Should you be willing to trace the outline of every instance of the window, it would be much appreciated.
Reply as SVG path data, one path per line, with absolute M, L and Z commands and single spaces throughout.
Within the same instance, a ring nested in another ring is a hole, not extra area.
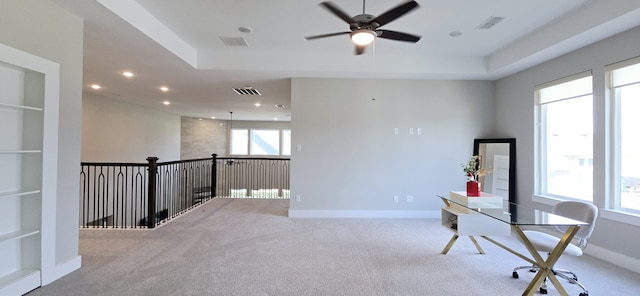
M 593 201 L 593 104 L 592 93 L 592 78 L 590 72 L 585 72 L 540 86 L 536 88 L 538 124 L 537 139 L 538 143 L 537 156 L 537 171 L 539 175 L 537 189 L 540 194 L 562 198 L 570 198 Z
M 230 146 L 231 150 L 230 154 L 235 155 L 248 155 L 248 146 L 249 136 L 248 129 L 232 129 L 231 134 L 231 144 Z
M 287 129 L 286 130 L 282 130 L 282 155 L 291 155 L 291 130 Z
M 640 123 L 640 118 L 637 113 L 640 108 L 640 57 L 636 59 L 619 63 L 608 67 L 610 97 L 613 103 L 613 113 L 611 117 L 614 130 L 612 141 L 612 174 L 614 187 L 612 197 L 609 201 L 608 208 L 619 210 L 640 212 L 640 152 L 640 131 L 638 127 Z
M 250 151 L 251 155 L 279 155 L 280 147 L 280 130 L 251 130 Z
M 244 155 L 267 156 L 290 155 L 291 151 L 290 142 L 291 144 L 291 131 L 287 129 L 286 130 L 268 129 L 232 129 L 231 133 L 230 150 L 232 155 Z

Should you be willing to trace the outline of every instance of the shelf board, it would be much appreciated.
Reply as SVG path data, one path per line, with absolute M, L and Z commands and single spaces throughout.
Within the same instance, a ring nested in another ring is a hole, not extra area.
M 26 269 L 21 269 L 0 277 L 0 295 L 21 295 L 26 293 L 40 286 L 41 286 L 41 274 L 40 270 Z
M 43 111 L 43 109 L 41 108 L 28 106 L 11 104 L 3 103 L 0 102 L 0 107 L 8 108 L 25 110 L 38 111 Z
M 28 191 L 16 191 L 4 192 L 0 192 L 0 198 L 5 197 L 11 197 L 28 195 L 40 193 L 40 190 L 32 190 Z
M 0 243 L 6 242 L 8 241 L 20 239 L 26 237 L 37 234 L 41 231 L 38 230 L 21 230 L 17 231 L 1 235 L 0 236 Z
M 40 153 L 43 151 L 39 150 L 0 150 L 0 154 L 27 154 Z

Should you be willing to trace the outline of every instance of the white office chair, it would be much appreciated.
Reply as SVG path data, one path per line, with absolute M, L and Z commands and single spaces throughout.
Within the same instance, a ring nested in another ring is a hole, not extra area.
M 587 241 L 593 231 L 598 213 L 598 208 L 591 203 L 576 201 L 565 201 L 557 204 L 552 208 L 552 213 L 584 222 L 589 223 L 589 225 L 580 227 L 573 240 L 562 253 L 574 256 L 581 256 L 587 245 Z M 540 252 L 550 253 L 560 240 L 559 238 L 539 231 L 526 230 L 524 233 L 536 249 Z M 558 269 L 553 269 L 553 273 L 557 276 L 581 287 L 583 291 L 579 296 L 588 296 L 588 291 L 578 280 L 577 275 L 571 271 Z M 519 278 L 517 271 L 521 269 L 528 269 L 532 272 L 537 272 L 539 268 L 535 266 L 522 266 L 514 268 L 512 278 Z M 540 288 L 540 294 L 547 294 L 547 280 L 546 277 Z M 567 227 L 556 227 L 563 233 L 567 230 Z

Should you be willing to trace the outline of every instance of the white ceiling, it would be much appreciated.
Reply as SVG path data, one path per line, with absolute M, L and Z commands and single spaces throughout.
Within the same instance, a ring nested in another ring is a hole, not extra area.
M 382 28 L 423 36 L 417 44 L 379 39 L 360 56 L 354 55 L 354 48 L 347 35 L 308 41 L 305 36 L 348 31 L 348 25 L 319 5 L 320 0 L 279 0 L 261 1 L 239 0 L 89 0 L 52 0 L 85 20 L 84 49 L 84 91 L 187 116 L 228 119 L 230 110 L 236 120 L 290 120 L 290 77 L 370 78 L 383 79 L 471 79 L 494 80 L 519 71 L 631 28 L 640 25 L 640 0 L 448 0 L 418 0 L 419 8 L 388 24 Z M 365 8 L 366 14 L 379 15 L 404 1 L 368 0 Z M 333 0 L 334 4 L 352 16 L 362 13 L 362 2 L 358 0 Z M 474 28 L 491 16 L 504 17 L 503 21 L 487 31 Z M 219 37 L 244 37 L 248 47 L 226 46 Z M 254 86 L 263 96 L 239 96 L 231 88 Z M 127 80 L 120 74 L 127 69 L 137 75 Z M 97 92 L 88 87 L 94 82 L 104 87 Z M 172 89 L 166 94 L 157 89 L 163 84 Z M 251 28 L 253 32 L 243 33 L 237 29 L 242 26 Z M 449 37 L 451 31 L 462 32 L 460 37 Z M 287 108 L 277 109 L 274 104 L 284 104 Z M 166 100 L 172 102 L 168 107 L 161 103 Z

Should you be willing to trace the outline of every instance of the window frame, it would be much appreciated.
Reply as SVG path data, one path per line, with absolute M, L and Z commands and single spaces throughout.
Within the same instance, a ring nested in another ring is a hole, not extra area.
M 594 116 L 594 84 L 592 71 L 588 70 L 551 81 L 535 86 L 534 91 L 535 106 L 534 107 L 535 128 L 534 139 L 535 148 L 534 163 L 534 194 L 531 196 L 533 201 L 549 205 L 553 205 L 560 201 L 569 200 L 586 201 L 580 198 L 549 193 L 548 188 L 547 146 L 548 142 L 546 136 L 548 131 L 545 123 L 548 121 L 546 109 L 548 105 L 557 102 L 583 98 L 586 96 L 591 96 L 592 110 L 592 121 Z M 544 101 L 541 96 L 542 90 L 581 79 L 590 77 L 591 88 L 589 93 L 577 93 L 570 96 Z M 595 127 L 592 125 L 591 129 L 592 139 L 591 145 L 594 146 L 593 132 Z M 592 189 L 592 198 L 591 202 L 595 202 L 593 195 L 593 187 Z M 593 172 L 591 185 L 594 186 Z
M 621 151 L 621 130 L 622 126 L 621 117 L 621 98 L 620 93 L 622 88 L 629 86 L 640 85 L 640 76 L 632 82 L 627 82 L 617 85 L 614 81 L 614 71 L 630 66 L 640 66 L 640 57 L 637 57 L 605 66 L 606 90 L 606 96 L 609 107 L 609 120 L 607 120 L 608 127 L 610 134 L 608 141 L 609 152 L 606 156 L 611 164 L 607 170 L 607 178 L 609 185 L 607 189 L 608 196 L 605 201 L 605 210 L 602 214 L 603 216 L 614 220 L 636 225 L 640 225 L 640 209 L 622 208 L 622 202 L 621 189 L 620 185 L 622 180 L 621 169 L 621 164 L 622 158 Z
M 290 157 L 291 153 L 287 154 L 283 154 L 284 143 L 283 142 L 283 135 L 285 130 L 291 131 L 291 128 L 270 128 L 266 127 L 252 128 L 247 128 L 241 127 L 239 128 L 231 128 L 229 132 L 229 141 L 228 146 L 229 156 L 256 157 Z M 278 131 L 278 154 L 253 154 L 252 149 L 252 140 L 254 131 Z M 230 152 L 233 151 L 233 130 L 243 130 L 247 132 L 246 154 L 234 154 Z M 291 147 L 289 147 L 289 152 L 291 151 Z

